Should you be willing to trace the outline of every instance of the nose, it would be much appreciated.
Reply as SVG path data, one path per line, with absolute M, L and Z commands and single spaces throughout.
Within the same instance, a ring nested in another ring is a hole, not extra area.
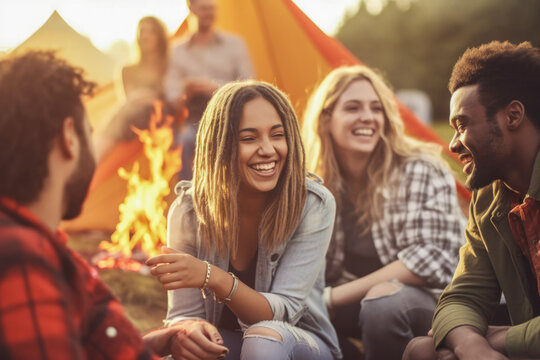
M 459 134 L 456 130 L 449 144 L 449 149 L 451 152 L 458 153 L 462 147 L 463 146 L 460 139 L 459 138 Z
M 275 149 L 270 138 L 263 138 L 259 143 L 258 153 L 262 156 L 269 156 L 274 154 L 275 153 Z
M 362 122 L 368 122 L 374 119 L 375 114 L 371 109 L 367 108 L 361 108 L 358 112 L 358 119 Z

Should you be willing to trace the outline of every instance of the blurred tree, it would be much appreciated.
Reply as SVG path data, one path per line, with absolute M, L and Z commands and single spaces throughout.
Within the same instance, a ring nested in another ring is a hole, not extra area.
M 453 65 L 466 48 L 495 40 L 506 40 L 516 43 L 529 40 L 534 46 L 540 46 L 540 0 L 414 0 L 403 6 L 403 0 L 392 0 L 380 1 L 385 5 L 377 15 L 371 15 L 366 5 L 369 0 L 363 0 L 355 14 L 349 14 L 335 36 L 356 55 L 358 59 L 371 67 L 378 69 L 386 76 L 395 88 L 416 88 L 427 92 L 432 100 L 435 119 L 446 119 L 448 115 L 450 94 L 447 89 L 447 84 Z

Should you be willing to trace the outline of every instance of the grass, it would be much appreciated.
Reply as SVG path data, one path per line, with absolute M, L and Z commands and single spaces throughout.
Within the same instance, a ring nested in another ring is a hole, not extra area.
M 100 277 L 123 306 L 127 317 L 142 334 L 154 328 L 161 327 L 166 314 L 167 306 L 167 294 L 158 281 L 152 276 L 119 269 L 109 269 L 105 270 L 99 270 Z M 92 258 L 98 251 L 98 246 L 101 241 L 110 238 L 110 234 L 99 232 L 87 232 L 83 233 L 71 233 L 68 246 L 79 253 L 90 265 L 92 262 Z

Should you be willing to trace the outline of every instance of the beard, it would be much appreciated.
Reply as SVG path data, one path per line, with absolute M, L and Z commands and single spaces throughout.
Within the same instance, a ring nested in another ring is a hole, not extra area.
M 64 196 L 66 203 L 65 211 L 62 217 L 63 220 L 69 220 L 77 217 L 80 213 L 92 179 L 96 165 L 95 159 L 92 155 L 89 146 L 86 142 L 81 148 L 79 159 L 75 170 L 64 187 Z
M 486 186 L 499 179 L 500 177 L 498 173 L 497 155 L 502 146 L 502 142 L 503 134 L 496 121 L 493 117 L 488 120 L 492 125 L 490 127 L 486 137 L 486 142 L 481 148 L 482 153 L 478 153 L 474 155 L 474 165 L 470 175 L 465 182 L 465 186 L 472 191 Z
M 490 184 L 494 181 L 497 180 L 497 176 L 496 176 L 486 169 L 480 169 L 476 167 L 476 161 L 474 167 L 470 175 L 467 179 L 465 183 L 466 188 L 470 191 L 479 189 L 486 186 Z

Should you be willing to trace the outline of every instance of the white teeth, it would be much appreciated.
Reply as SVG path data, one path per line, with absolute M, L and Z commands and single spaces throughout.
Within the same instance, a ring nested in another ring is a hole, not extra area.
M 276 162 L 273 162 L 269 163 L 265 163 L 255 164 L 251 166 L 256 170 L 261 171 L 266 171 L 274 169 Z
M 356 135 L 372 136 L 374 134 L 374 130 L 373 129 L 361 128 L 359 129 L 357 129 L 353 130 L 353 134 Z

